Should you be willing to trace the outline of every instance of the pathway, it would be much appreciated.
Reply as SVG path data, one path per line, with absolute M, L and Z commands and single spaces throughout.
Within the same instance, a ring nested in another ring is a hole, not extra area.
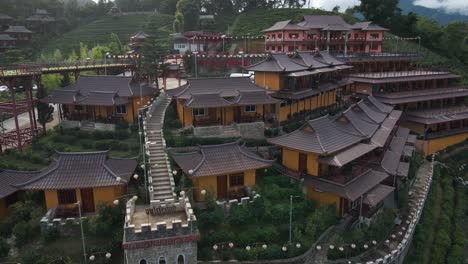
M 164 147 L 166 147 L 162 129 L 163 127 L 165 112 L 171 101 L 171 98 L 164 93 L 162 93 L 155 101 L 148 111 L 148 115 L 145 121 L 145 137 L 147 150 L 149 153 L 149 166 L 150 166 L 148 178 L 151 185 L 149 186 L 151 196 L 150 200 L 163 200 L 175 198 L 174 190 L 175 186 L 167 154 Z M 178 83 L 177 79 L 169 78 L 167 84 L 168 89 L 172 89 L 177 87 Z M 186 82 L 182 82 L 183 85 Z

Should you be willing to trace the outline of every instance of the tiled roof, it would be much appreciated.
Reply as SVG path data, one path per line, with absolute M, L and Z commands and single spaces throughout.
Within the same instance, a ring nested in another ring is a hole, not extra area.
M 379 100 L 384 103 L 393 105 L 407 103 L 425 101 L 440 99 L 454 98 L 459 97 L 464 97 L 468 96 L 468 87 L 450 87 L 448 88 L 443 88 L 429 89 L 400 92 L 384 94 L 379 94 L 374 96 Z
M 368 170 L 359 176 L 353 179 L 345 184 L 341 184 L 323 179 L 322 178 L 310 176 L 311 177 L 305 177 L 305 184 L 310 187 L 316 190 L 320 191 L 333 193 L 338 195 L 343 198 L 353 201 L 357 200 L 360 196 L 366 194 L 389 176 L 387 173 L 372 170 Z
M 10 36 L 7 34 L 0 34 L 0 41 L 14 41 L 17 39 Z
M 347 26 L 342 25 L 338 24 L 330 24 L 325 27 L 321 29 L 323 30 L 326 31 L 351 31 L 351 29 Z
M 378 185 L 368 192 L 365 196 L 363 200 L 363 203 L 368 205 L 372 207 L 376 206 L 377 204 L 383 200 L 396 189 L 393 187 L 381 184 L 378 184 Z
M 100 92 L 98 91 L 94 92 L 94 91 L 89 93 L 89 95 L 82 100 L 77 103 L 77 104 L 82 105 L 92 105 L 97 106 L 102 105 L 104 106 L 123 105 L 128 103 L 128 98 L 126 97 L 119 97 L 117 93 L 111 92 Z
M 216 107 L 223 107 L 232 105 L 233 103 L 223 98 L 220 93 L 208 93 L 206 94 L 192 94 L 190 98 L 185 102 L 184 106 L 187 107 L 195 108 Z
M 10 16 L 6 14 L 0 13 L 0 20 L 12 20 L 14 19 Z
M 270 143 L 281 146 L 302 151 L 320 154 L 330 154 L 339 150 L 355 144 L 362 140 L 364 137 L 356 134 L 352 134 L 347 131 L 344 124 L 340 122 L 336 122 L 328 116 L 325 116 L 320 118 L 308 121 L 306 125 L 299 129 L 288 134 L 274 138 L 268 140 Z
M 262 31 L 266 32 L 282 30 L 307 30 L 307 28 L 305 28 L 299 25 L 291 23 L 291 20 L 287 20 L 285 21 L 281 21 L 277 22 L 272 26 L 271 27 L 264 30 Z
M 341 25 L 347 28 L 351 28 L 351 25 L 344 21 L 344 20 L 341 16 L 325 15 L 307 15 L 305 16 L 304 17 L 304 21 L 303 21 L 297 24 L 299 25 L 307 28 L 316 29 L 321 29 L 325 28 L 330 25 Z
M 118 105 L 128 103 L 128 97 L 140 96 L 140 85 L 138 84 L 131 83 L 133 77 L 121 76 L 91 76 L 81 75 L 78 79 L 76 83 L 59 90 L 54 91 L 48 96 L 40 100 L 47 103 L 75 104 L 90 105 Z M 147 84 L 142 84 L 142 95 L 150 95 L 155 93 L 156 91 L 153 87 Z
M 410 163 L 406 162 L 400 162 L 397 169 L 397 175 L 401 177 L 407 177 L 409 172 Z
M 266 160 L 261 158 L 243 146 L 239 145 L 239 142 L 235 142 L 218 145 L 209 145 L 199 146 L 197 151 L 188 153 L 177 153 L 177 149 L 171 150 L 172 157 L 185 173 L 193 172 L 189 176 L 196 177 L 222 175 L 250 170 L 263 168 L 271 166 L 273 162 L 272 160 Z
M 26 28 L 27 27 L 21 26 L 8 26 L 10 27 L 3 32 L 8 33 L 26 33 L 31 34 L 34 33 Z
M 369 104 L 368 105 L 368 106 L 381 112 L 386 113 L 390 113 L 393 109 L 393 107 L 382 103 L 373 96 L 369 96 L 363 101 Z
M 428 80 L 445 79 L 450 79 L 459 78 L 459 75 L 452 74 L 448 72 L 422 71 L 401 71 L 397 72 L 384 72 L 370 73 L 350 74 L 348 79 L 361 83 L 379 84 L 388 83 L 405 82 L 412 81 Z
M 320 94 L 320 91 L 316 89 L 306 89 L 304 90 L 292 92 L 288 92 L 283 90 L 281 90 L 272 95 L 274 96 L 274 97 L 282 99 L 293 99 L 298 100 L 300 99 L 309 97 Z
M 125 159 L 109 158 L 107 150 L 98 152 L 79 152 L 67 153 L 59 152 L 56 162 L 54 162 L 36 176 L 28 181 L 15 185 L 18 188 L 28 190 L 47 190 L 66 189 L 89 188 L 115 186 L 126 184 L 136 167 L 137 163 L 136 159 Z M 118 182 L 116 177 L 120 177 L 122 181 Z
M 303 71 L 309 68 L 307 65 L 303 64 L 299 61 L 290 59 L 287 54 L 283 53 L 276 53 L 268 55 L 268 57 L 258 63 L 254 64 L 247 68 L 249 71 L 272 72 L 288 72 Z
M 317 69 L 318 68 L 323 68 L 331 66 L 316 59 L 315 58 L 313 54 L 312 55 L 310 51 L 299 51 L 290 59 L 295 60 L 300 60 L 300 63 L 306 65 L 311 68 Z
M 458 106 L 454 107 L 451 107 L 426 110 L 413 111 L 407 112 L 405 116 L 405 120 L 418 123 L 427 124 L 435 124 L 448 122 L 452 121 L 468 119 L 468 106 Z
M 358 158 L 376 149 L 377 147 L 376 145 L 359 143 L 349 148 L 334 155 L 325 157 L 321 157 L 319 158 L 319 162 L 334 166 L 341 167 Z
M 273 104 L 279 102 L 279 101 L 271 97 L 267 92 L 268 91 L 242 91 L 244 92 L 239 92 L 239 95 L 234 98 L 230 101 L 237 105 L 248 105 L 267 104 Z
M 138 33 L 130 37 L 130 39 L 144 39 L 149 36 L 149 35 L 142 31 L 139 31 Z
M 249 77 L 240 77 L 238 78 L 214 78 L 192 79 L 188 80 L 187 84 L 177 88 L 168 90 L 165 92 L 170 96 L 178 99 L 182 99 L 186 100 L 190 99 L 192 95 L 197 94 L 207 94 L 220 93 L 220 96 L 224 98 L 234 97 L 239 95 L 239 92 L 248 91 L 264 91 L 264 89 L 251 82 Z
M 326 156 L 346 149 L 351 146 L 356 144 L 365 139 L 370 139 L 371 143 L 379 147 L 384 146 L 391 132 L 399 119 L 401 115 L 401 111 L 394 110 L 387 115 L 382 119 L 382 113 L 376 111 L 369 107 L 364 107 L 365 111 L 359 106 L 365 102 L 361 102 L 348 108 L 347 110 L 333 118 L 326 116 L 316 119 L 310 121 L 301 128 L 291 133 L 267 140 L 271 143 L 284 147 L 306 152 L 311 152 Z M 382 120 L 380 123 L 375 120 Z M 373 101 L 368 101 L 370 105 Z
M 339 60 L 335 57 L 331 55 L 326 51 L 319 51 L 315 53 L 314 58 L 319 61 L 325 64 L 337 66 L 340 65 L 344 65 L 345 63 Z
M 370 21 L 366 21 L 364 22 L 358 22 L 352 25 L 352 28 L 355 29 L 360 29 L 366 31 L 388 31 L 389 29 L 382 27 Z
M 34 178 L 41 173 L 38 171 L 20 171 L 4 170 L 0 172 L 0 199 L 4 198 L 9 195 L 14 193 L 20 189 L 14 186 L 15 185 L 20 184 L 28 181 Z

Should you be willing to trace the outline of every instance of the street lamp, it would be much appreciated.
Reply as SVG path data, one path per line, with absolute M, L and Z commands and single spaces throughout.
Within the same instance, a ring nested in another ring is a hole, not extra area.
M 195 76 L 196 80 L 198 78 L 197 65 L 197 56 L 198 52 L 196 51 L 194 51 L 193 54 L 194 58 L 194 62 L 195 66 L 194 65 L 195 69 Z
M 241 69 L 242 75 L 244 72 L 244 52 L 243 51 L 239 51 L 238 54 L 241 55 L 242 59 L 242 64 Z
M 125 198 L 131 196 L 133 196 L 128 200 L 132 200 L 136 201 L 138 198 L 139 197 L 134 194 L 127 194 L 125 195 L 124 195 L 117 197 L 116 198 L 113 202 L 114 206 L 115 204 L 116 206 L 120 204 L 120 200 L 118 199 L 122 198 Z
M 107 75 L 107 57 L 111 55 L 110 54 L 108 51 L 106 54 L 105 52 L 104 59 L 104 63 L 105 75 Z
M 87 263 L 86 250 L 85 239 L 83 227 L 82 218 L 81 205 L 81 201 L 79 201 L 74 204 L 78 206 L 79 213 L 80 225 L 81 232 L 82 244 L 82 246 L 84 259 L 84 263 L 86 264 Z
M 225 51 L 225 41 L 226 35 L 222 35 L 221 38 L 222 38 L 223 50 L 223 54 Z
M 293 198 L 297 198 L 302 196 L 296 196 L 290 195 L 290 202 L 289 219 L 289 239 L 288 243 L 291 244 L 292 242 L 292 206 Z

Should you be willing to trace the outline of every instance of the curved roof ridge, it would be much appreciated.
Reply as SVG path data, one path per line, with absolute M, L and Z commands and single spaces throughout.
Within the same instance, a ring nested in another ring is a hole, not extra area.
M 212 148 L 221 146 L 225 146 L 237 144 L 239 143 L 239 140 L 235 140 L 235 141 L 223 143 L 221 144 L 204 145 L 200 145 L 199 148 L 201 149 L 208 148 Z
M 254 155 L 250 155 L 250 153 L 246 153 L 241 147 L 245 145 L 240 146 L 242 145 L 237 144 L 237 146 L 240 152 L 244 155 L 250 158 L 254 159 L 258 161 L 266 162 L 270 163 L 275 161 L 271 160 L 264 159 L 258 156 Z
M 96 151 L 80 152 L 61 152 L 57 150 L 55 150 L 56 153 L 60 155 L 77 155 L 84 154 L 82 155 L 91 154 L 100 154 L 107 153 L 111 150 L 109 148 L 108 150 Z
M 103 166 L 108 173 L 110 173 L 113 178 L 117 180 L 117 177 L 119 177 L 119 175 L 124 175 L 125 173 L 120 174 L 116 174 L 111 168 L 109 168 L 105 162 L 103 162 Z M 124 179 L 121 178 L 121 182 L 122 181 L 126 183 L 128 183 L 128 181 Z M 121 183 L 120 181 L 119 183 Z
M 200 148 L 200 152 L 202 156 L 202 157 L 199 163 L 196 167 L 192 169 L 193 171 L 192 175 L 195 174 L 195 173 L 202 165 L 206 160 L 206 156 L 202 150 L 201 146 L 199 146 Z
M 250 65 L 246 68 L 249 68 L 259 65 L 264 62 L 273 57 L 271 52 L 270 54 L 269 52 L 268 56 L 267 56 L 262 60 L 256 63 Z
M 59 165 L 60 165 L 61 159 L 57 160 L 51 164 L 53 166 L 50 166 L 50 165 L 43 170 L 38 176 L 25 182 L 19 184 L 13 185 L 11 186 L 20 187 L 25 186 L 31 183 L 33 183 L 42 179 L 54 171 L 58 169 Z
M 273 54 L 272 56 L 275 60 L 279 67 L 284 71 L 286 68 L 276 59 L 275 55 L 283 55 L 288 56 L 284 53 L 280 53 L 276 54 Z
M 186 87 L 182 89 L 181 90 L 180 92 L 175 94 L 174 96 L 177 96 L 175 97 L 179 96 L 184 93 L 188 90 L 190 86 L 190 82 L 187 82 L 186 85 Z

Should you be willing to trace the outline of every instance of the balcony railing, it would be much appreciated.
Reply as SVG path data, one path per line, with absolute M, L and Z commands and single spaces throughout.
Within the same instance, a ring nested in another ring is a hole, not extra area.
M 258 122 L 263 121 L 263 116 L 256 113 L 255 114 L 249 115 L 242 115 L 239 117 L 235 118 L 235 121 L 238 123 L 247 123 Z
M 431 132 L 426 134 L 425 137 L 426 140 L 434 139 L 448 136 L 455 135 L 463 133 L 468 133 L 468 127 L 461 127 L 463 128 L 450 129 L 442 131 L 435 132 Z

